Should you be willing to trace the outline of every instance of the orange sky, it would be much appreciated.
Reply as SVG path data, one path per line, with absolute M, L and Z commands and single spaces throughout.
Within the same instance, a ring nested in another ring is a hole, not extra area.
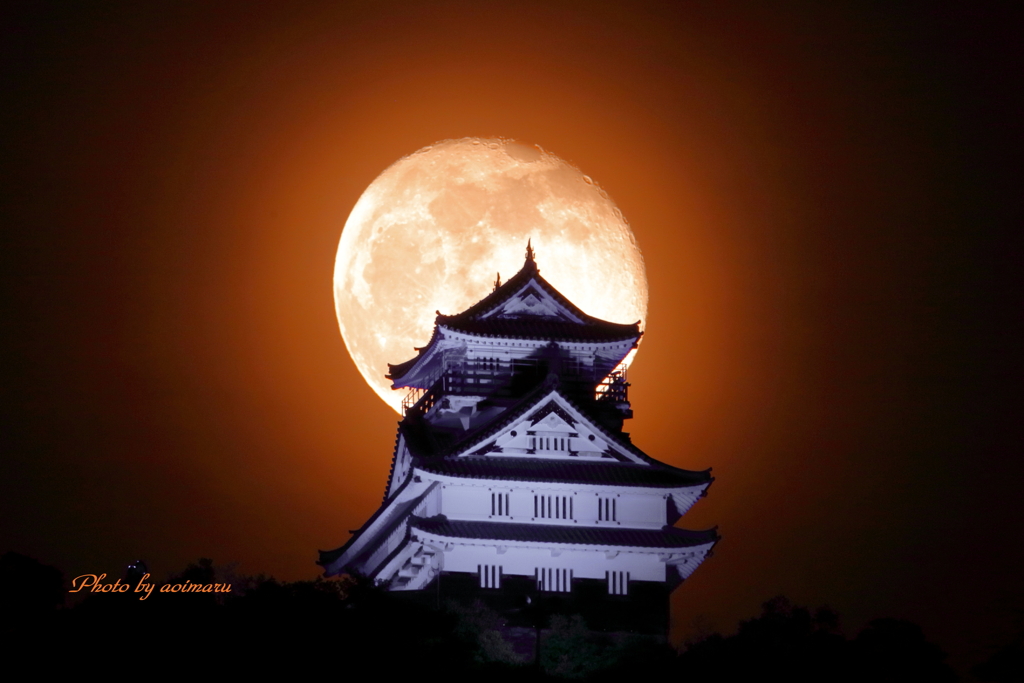
M 1010 216 L 1001 126 L 1010 120 L 1005 78 L 1009 23 L 968 12 L 921 14 L 793 5 L 769 10 L 755 4 L 383 3 L 219 7 L 25 8 L 5 21 L 5 78 L 12 103 L 5 114 L 8 249 L 4 255 L 7 383 L 0 544 L 75 574 L 119 571 L 140 556 L 161 576 L 201 556 L 289 580 L 316 576 L 316 550 L 338 547 L 381 503 L 397 418 L 364 384 L 344 349 L 334 318 L 331 284 L 335 248 L 347 214 L 368 183 L 397 158 L 443 138 L 503 136 L 542 145 L 599 181 L 630 220 L 646 261 L 651 312 L 643 347 L 632 370 L 633 442 L 657 459 L 691 469 L 715 468 L 716 484 L 681 524 L 698 529 L 718 524 L 723 540 L 712 557 L 672 598 L 678 639 L 701 613 L 726 630 L 780 592 L 798 603 L 836 607 L 852 631 L 876 615 L 912 618 L 944 645 L 975 656 L 1023 605 L 1019 442 L 1009 436 L 1011 409 L 1001 398 L 1015 366 L 1003 303 L 1009 290 L 1002 228 Z

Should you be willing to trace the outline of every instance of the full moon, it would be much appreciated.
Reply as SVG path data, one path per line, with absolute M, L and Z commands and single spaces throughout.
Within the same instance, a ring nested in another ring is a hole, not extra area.
M 550 152 L 511 141 L 468 138 L 439 142 L 396 161 L 369 185 L 352 210 L 342 232 L 334 272 L 334 296 L 341 334 L 360 373 L 382 400 L 400 413 L 404 391 L 393 390 L 385 376 L 388 365 L 408 360 L 431 338 L 436 312 L 455 315 L 492 292 L 498 273 L 504 281 L 523 268 L 528 238 L 532 242 L 541 276 L 588 315 L 614 322 L 646 324 L 648 289 L 642 256 L 632 231 L 613 201 L 592 179 Z

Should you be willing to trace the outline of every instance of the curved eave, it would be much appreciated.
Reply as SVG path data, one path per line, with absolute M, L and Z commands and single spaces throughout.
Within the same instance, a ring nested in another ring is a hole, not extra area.
M 423 359 L 429 355 L 438 340 L 439 334 L 438 328 L 435 324 L 435 326 L 430 339 L 425 346 L 415 348 L 417 355 L 410 359 L 404 362 L 396 364 L 388 364 L 389 371 L 385 378 L 397 383 L 397 381 L 406 376 Z
M 438 326 L 465 335 L 482 338 L 496 338 L 564 342 L 591 343 L 618 343 L 631 341 L 634 346 L 642 336 L 638 323 L 623 325 L 612 323 L 606 323 L 602 326 L 548 321 L 541 319 L 519 318 L 503 318 L 499 319 L 461 321 L 437 320 Z
M 636 347 L 642 334 L 634 330 L 621 337 L 607 338 L 588 338 L 584 336 L 576 336 L 532 334 L 515 335 L 482 333 L 462 330 L 444 325 L 436 325 L 430 340 L 426 346 L 419 348 L 417 356 L 400 364 L 388 364 L 389 372 L 385 377 L 392 381 L 392 388 L 397 389 L 416 385 L 416 377 L 422 366 L 431 363 L 436 356 L 435 347 L 444 339 L 469 341 L 476 340 L 512 339 L 536 342 L 541 345 L 552 342 L 578 344 L 615 349 L 620 361 L 628 354 L 629 350 Z M 624 351 L 620 351 L 628 344 L 628 348 Z
M 593 346 L 620 347 L 629 342 L 629 348 L 635 347 L 643 333 L 627 334 L 621 337 L 609 338 L 588 338 L 584 336 L 560 335 L 547 335 L 540 333 L 507 334 L 487 333 L 465 330 L 443 324 L 439 324 L 435 329 L 443 334 L 444 338 L 457 340 L 461 339 L 466 341 L 481 340 L 510 339 L 536 342 L 541 345 L 556 342 Z M 622 354 L 623 359 L 626 354 Z

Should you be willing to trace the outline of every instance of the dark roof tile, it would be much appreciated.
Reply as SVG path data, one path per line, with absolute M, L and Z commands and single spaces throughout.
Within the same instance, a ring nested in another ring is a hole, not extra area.
M 563 526 L 542 524 L 503 523 L 448 520 L 443 514 L 430 518 L 410 517 L 411 526 L 422 531 L 453 538 L 495 541 L 528 542 L 653 548 L 684 548 L 717 542 L 719 538 L 716 529 L 693 531 L 666 526 L 661 529 L 635 529 L 604 527 Z
M 592 324 L 583 324 L 567 321 L 546 320 L 541 318 L 496 318 L 474 319 L 440 320 L 439 323 L 452 330 L 474 335 L 492 337 L 582 342 L 604 342 L 634 340 L 642 336 L 637 324 L 621 324 L 595 320 Z
M 434 459 L 417 458 L 413 466 L 423 471 L 443 475 L 481 479 L 507 480 L 665 488 L 677 488 L 711 483 L 712 478 L 708 471 L 696 472 L 673 468 L 666 465 L 651 466 L 604 461 L 576 461 L 561 459 L 495 456 L 484 455 L 456 458 Z

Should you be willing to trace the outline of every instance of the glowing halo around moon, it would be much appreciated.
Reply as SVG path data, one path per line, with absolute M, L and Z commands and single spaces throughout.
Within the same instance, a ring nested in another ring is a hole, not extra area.
M 630 227 L 608 195 L 580 171 L 547 151 L 510 141 L 469 138 L 439 142 L 400 159 L 374 180 L 360 197 L 344 226 L 336 258 L 334 281 L 336 311 L 343 338 L 356 365 L 368 384 L 389 405 L 398 412 L 405 392 L 393 390 L 385 376 L 388 364 L 408 361 L 431 338 L 436 312 L 459 313 L 491 292 L 498 271 L 505 281 L 523 266 L 527 241 L 531 238 L 541 275 L 578 307 L 594 317 L 620 323 L 646 322 L 648 291 L 642 256 Z

